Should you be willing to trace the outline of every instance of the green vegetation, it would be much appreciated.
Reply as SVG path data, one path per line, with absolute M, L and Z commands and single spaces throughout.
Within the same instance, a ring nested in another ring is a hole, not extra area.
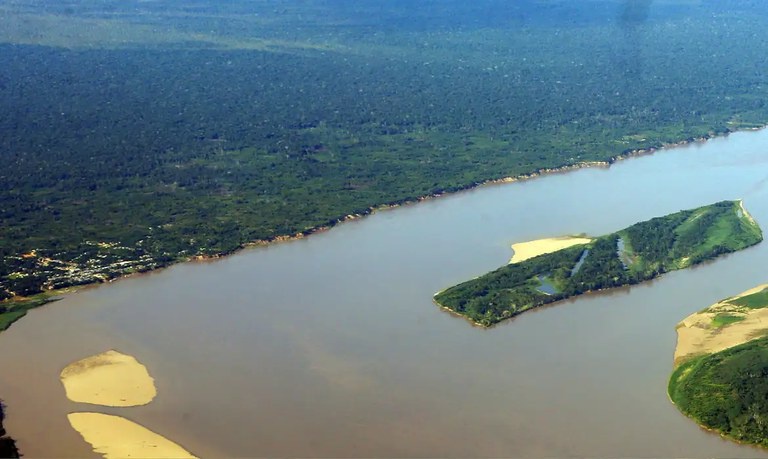
M 671 399 L 682 412 L 700 424 L 735 440 L 768 447 L 768 337 L 764 337 L 712 354 L 694 358 L 680 365 L 673 373 L 670 379 L 668 390 Z
M 734 323 L 739 322 L 745 320 L 745 317 L 728 313 L 720 313 L 714 316 L 711 325 L 714 328 L 722 328 Z
M 739 201 L 725 201 L 714 204 L 680 212 L 638 223 L 620 231 L 594 239 L 590 243 L 535 257 L 517 264 L 510 264 L 485 275 L 450 288 L 437 294 L 434 301 L 480 325 L 488 326 L 533 308 L 591 291 L 639 283 L 656 277 L 668 271 L 684 268 L 756 244 L 762 240 L 762 233 L 759 227 L 743 209 Z M 542 276 L 558 290 L 548 294 L 540 289 Z M 573 273 L 573 269 L 587 249 L 588 253 L 579 270 Z
M 0 152 L 5 167 L 0 172 L 0 299 L 113 278 L 127 273 L 145 271 L 192 257 L 225 255 L 250 242 L 312 232 L 352 214 L 367 214 L 374 208 L 471 187 L 488 180 L 597 161 L 611 161 L 630 152 L 763 125 L 768 121 L 767 16 L 738 2 L 658 2 L 592 1 L 441 1 L 438 9 L 432 2 L 327 2 L 187 2 L 126 0 L 97 2 L 21 0 L 0 4 Z
M 697 356 L 682 361 L 670 377 L 668 388 L 670 398 L 682 412 L 703 426 L 738 441 L 768 447 L 768 375 L 768 328 L 760 328 L 759 321 L 751 332 L 743 335 L 742 342 L 726 349 Z M 717 335 L 724 328 L 760 313 L 759 309 L 768 308 L 768 288 L 746 296 L 727 298 L 701 312 L 716 313 L 712 320 L 713 336 Z
M 768 307 L 768 288 L 763 290 L 749 295 L 728 301 L 728 303 L 739 306 L 743 306 L 752 309 L 759 309 L 763 308 Z
M 46 293 L 42 293 L 31 297 L 18 299 L 13 299 L 0 303 L 0 331 L 4 331 L 12 324 L 16 321 L 25 316 L 28 310 L 38 307 L 56 300 L 56 298 L 52 298 L 50 294 Z

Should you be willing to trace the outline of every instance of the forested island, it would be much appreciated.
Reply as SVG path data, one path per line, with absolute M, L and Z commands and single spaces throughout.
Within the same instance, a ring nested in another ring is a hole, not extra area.
M 689 316 L 678 325 L 678 342 L 675 354 L 675 369 L 670 378 L 668 392 L 671 400 L 685 414 L 704 427 L 736 441 L 768 447 L 768 357 L 768 332 L 764 325 L 768 317 L 768 285 L 763 285 L 734 297 L 727 298 L 704 310 Z
M 651 2 L 500 1 L 423 3 L 401 2 L 277 2 L 181 3 L 166 1 L 48 2 L 23 0 L 0 5 L 0 153 L 5 167 L 0 172 L 0 300 L 112 279 L 198 257 L 222 256 L 250 243 L 305 235 L 378 208 L 472 187 L 490 180 L 537 175 L 555 169 L 610 163 L 618 158 L 672 144 L 763 126 L 768 120 L 768 86 L 764 71 L 768 18 L 762 9 L 737 1 Z M 5 310 L 24 308 L 6 302 Z
M 589 242 L 507 265 L 477 278 L 449 288 L 435 295 L 434 300 L 438 305 L 456 313 L 481 326 L 489 326 L 534 308 L 588 292 L 629 285 L 652 279 L 666 272 L 688 267 L 759 243 L 763 238 L 761 229 L 744 208 L 741 201 L 723 201 L 707 206 L 678 212 L 635 224 L 622 230 L 596 238 Z

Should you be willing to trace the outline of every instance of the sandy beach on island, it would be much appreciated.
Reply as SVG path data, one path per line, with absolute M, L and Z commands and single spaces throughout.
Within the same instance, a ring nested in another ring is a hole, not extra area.
M 749 221 L 754 224 L 758 224 L 757 223 L 750 213 L 748 212 L 744 206 L 743 200 L 740 199 L 738 202 L 739 202 L 739 206 L 744 216 L 746 216 Z
M 93 450 L 108 459 L 115 458 L 196 458 L 192 454 L 179 445 L 138 424 L 121 417 L 97 413 L 70 413 L 68 418 L 73 428 L 81 434 L 87 443 L 92 444 Z
M 768 308 L 753 309 L 743 306 L 734 305 L 729 302 L 761 291 L 768 288 L 768 283 L 748 290 L 736 296 L 725 299 L 699 312 L 692 314 L 679 323 L 676 328 L 678 337 L 673 361 L 676 366 L 693 357 L 699 355 L 715 353 L 768 334 Z M 723 313 L 743 319 L 720 327 L 713 326 L 713 321 L 717 315 Z
M 149 374 L 145 366 L 137 361 L 134 357 L 111 350 L 72 363 L 62 370 L 60 377 L 65 389 L 67 398 L 72 401 L 114 407 L 128 407 L 149 404 L 157 394 L 153 378 Z
M 593 240 L 585 237 L 565 236 L 563 237 L 546 238 L 520 243 L 516 243 L 511 246 L 514 253 L 509 263 L 517 263 L 541 255 L 554 252 L 563 249 L 576 245 L 589 243 Z

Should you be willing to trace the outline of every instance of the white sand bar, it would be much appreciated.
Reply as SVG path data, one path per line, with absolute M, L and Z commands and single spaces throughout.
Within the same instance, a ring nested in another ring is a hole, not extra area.
M 66 366 L 59 376 L 65 388 L 67 398 L 73 401 L 115 407 L 124 407 L 144 405 L 152 401 L 157 394 L 153 379 L 149 374 L 145 366 L 138 362 L 134 357 L 112 350 L 83 359 Z
M 567 237 L 545 238 L 527 242 L 512 244 L 513 256 L 509 263 L 516 263 L 541 255 L 554 252 L 576 245 L 589 243 L 593 239 L 582 237 L 577 237 L 565 236 Z
M 109 415 L 98 413 L 72 413 L 68 415 L 68 419 L 73 428 L 81 434 L 87 443 L 92 445 L 94 451 L 109 459 L 136 458 L 196 458 L 192 454 L 179 445 L 138 424 L 118 416 Z

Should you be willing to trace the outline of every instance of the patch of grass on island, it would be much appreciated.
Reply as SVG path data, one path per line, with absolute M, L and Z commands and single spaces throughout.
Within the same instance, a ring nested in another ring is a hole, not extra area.
M 768 448 L 768 328 L 765 324 L 768 301 L 768 287 L 758 286 L 737 296 L 727 298 L 705 309 L 686 318 L 678 327 L 678 340 L 675 359 L 677 366 L 669 379 L 668 390 L 670 398 L 680 411 L 702 426 L 734 440 Z M 727 333 L 728 339 L 723 340 L 723 333 Z
M 748 308 L 755 309 L 765 308 L 768 304 L 768 288 L 758 292 L 732 300 L 728 301 L 731 304 L 739 306 L 743 306 Z
M 457 313 L 482 326 L 489 326 L 533 308 L 592 291 L 634 284 L 654 278 L 666 272 L 691 266 L 756 244 L 762 240 L 762 231 L 738 201 L 724 201 L 707 206 L 682 211 L 636 224 L 622 230 L 597 238 L 586 244 L 575 246 L 505 266 L 477 278 L 449 288 L 435 295 L 435 300 L 439 305 Z M 556 290 L 542 290 L 542 278 Z M 580 261 L 580 268 L 574 269 Z
M 711 324 L 713 328 L 722 328 L 734 323 L 743 321 L 746 317 L 727 313 L 720 313 L 715 316 L 712 320 L 712 324 Z

